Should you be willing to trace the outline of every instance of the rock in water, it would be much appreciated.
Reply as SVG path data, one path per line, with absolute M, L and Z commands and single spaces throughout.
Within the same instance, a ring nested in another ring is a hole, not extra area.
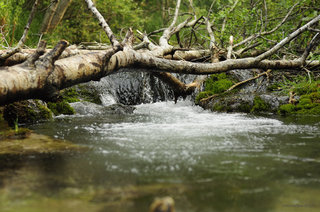
M 169 197 L 165 197 L 163 198 L 156 198 L 152 204 L 151 204 L 149 212 L 174 212 L 175 210 L 174 206 L 175 204 L 173 198 Z

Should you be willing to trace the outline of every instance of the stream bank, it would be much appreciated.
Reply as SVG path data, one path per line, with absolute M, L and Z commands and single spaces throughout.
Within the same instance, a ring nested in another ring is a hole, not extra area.
M 196 97 L 196 103 L 202 107 L 209 110 L 221 112 L 239 112 L 250 113 L 260 115 L 281 115 L 285 116 L 294 115 L 320 115 L 320 76 L 318 72 L 311 76 L 306 73 L 301 73 L 301 71 L 288 70 L 284 71 L 271 71 L 267 74 L 241 85 L 230 91 L 226 91 L 231 85 L 254 77 L 259 74 L 263 74 L 263 70 L 254 69 L 252 70 L 234 70 L 227 73 L 227 75 L 223 74 L 217 74 L 209 78 L 205 83 L 203 91 Z

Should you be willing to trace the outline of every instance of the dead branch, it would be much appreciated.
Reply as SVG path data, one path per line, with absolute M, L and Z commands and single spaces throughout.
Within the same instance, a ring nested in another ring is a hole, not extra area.
M 114 34 L 109 26 L 103 17 L 97 9 L 91 0 L 85 0 L 88 6 L 89 10 L 95 15 L 99 22 L 99 23 L 107 35 L 109 39 L 112 44 L 113 47 L 118 48 L 121 46 L 119 42 L 116 38 Z
M 320 42 L 320 32 L 316 34 L 313 38 L 308 46 L 305 50 L 302 56 L 301 57 L 301 61 L 302 59 L 303 63 L 305 62 L 308 56 L 314 47 L 318 46 Z
M 260 74 L 259 74 L 256 76 L 243 81 L 237 83 L 232 86 L 228 89 L 225 91 L 228 92 L 239 86 L 244 84 L 248 82 L 256 79 L 261 77 L 262 76 L 266 75 L 268 76 L 271 72 L 272 71 L 270 68 L 269 70 Z
M 300 2 L 294 4 L 290 9 L 286 15 L 279 24 L 269 31 L 260 32 L 252 35 L 247 38 L 244 40 L 234 45 L 234 48 L 236 48 L 255 39 L 259 37 L 271 34 L 279 29 L 287 20 L 294 9 Z
M 279 42 L 279 43 L 269 50 L 262 54 L 257 57 L 256 58 L 257 61 L 260 61 L 272 55 L 273 54 L 285 45 L 298 36 L 303 32 L 307 30 L 308 28 L 316 23 L 320 20 L 320 15 L 318 15 L 306 24 L 301 27 L 286 37 L 286 38 Z
M 305 61 L 305 54 L 311 51 L 310 48 L 315 45 L 315 41 L 306 49 L 306 53 L 300 58 L 292 60 L 268 60 L 266 59 L 320 20 L 320 16 L 316 17 L 309 22 L 292 33 L 272 48 L 259 56 L 240 59 L 231 59 L 215 63 L 198 63 L 180 60 L 170 60 L 163 57 L 171 52 L 178 57 L 178 52 L 188 55 L 191 51 L 178 50 L 168 44 L 169 39 L 176 28 L 176 18 L 174 18 L 170 26 L 166 29 L 161 37 L 158 45 L 151 43 L 147 36 L 143 34 L 143 39 L 148 45 L 149 50 L 141 51 L 135 51 L 132 46 L 133 38 L 133 34 L 130 29 L 122 44 L 117 40 L 107 23 L 93 4 L 91 0 L 86 0 L 88 6 L 98 19 L 114 47 L 103 51 L 88 51 L 83 54 L 79 54 L 62 59 L 58 59 L 67 46 L 67 41 L 62 41 L 52 50 L 42 57 L 34 56 L 34 59 L 30 59 L 33 66 L 23 64 L 7 67 L 0 67 L 0 105 L 6 104 L 14 101 L 32 98 L 47 99 L 56 91 L 76 84 L 93 80 L 98 80 L 105 76 L 129 69 L 141 70 L 152 73 L 156 71 L 156 75 L 175 89 L 177 96 L 184 96 L 189 94 L 197 87 L 199 87 L 201 81 L 205 76 L 197 78 L 195 82 L 188 84 L 183 83 L 169 73 L 177 73 L 201 75 L 206 75 L 214 73 L 219 73 L 236 69 L 241 69 L 260 68 L 265 70 L 270 69 L 277 69 L 300 68 L 303 66 L 308 69 L 320 65 L 320 61 Z M 178 0 L 175 12 L 175 17 L 177 17 L 181 0 Z M 319 36 L 316 36 L 316 42 Z
M 23 34 L 18 43 L 16 47 L 8 51 L 1 55 L 0 56 L 0 63 L 5 60 L 9 57 L 18 52 L 22 49 L 21 48 L 25 42 L 27 37 L 28 32 L 36 11 L 36 9 L 38 5 L 38 0 L 35 0 L 26 25 L 24 29 L 24 30 Z

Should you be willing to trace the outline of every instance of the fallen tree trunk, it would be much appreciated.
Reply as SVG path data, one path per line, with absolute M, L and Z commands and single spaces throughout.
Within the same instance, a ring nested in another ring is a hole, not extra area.
M 49 59 L 49 55 L 56 54 L 68 45 L 63 41 L 62 47 L 57 47 L 49 52 L 45 57 L 38 60 L 31 64 L 25 63 L 9 67 L 2 67 L 0 70 L 0 105 L 8 104 L 15 101 L 32 98 L 36 98 L 46 100 L 50 99 L 56 91 L 81 83 L 99 79 L 108 75 L 116 73 L 121 70 L 125 71 L 125 68 L 133 68 L 150 72 L 164 72 L 186 74 L 208 75 L 208 74 L 224 72 L 235 69 L 261 68 L 262 69 L 282 69 L 297 68 L 301 67 L 305 63 L 301 59 L 291 60 L 265 60 L 255 63 L 254 58 L 241 59 L 235 60 L 228 60 L 217 63 L 196 63 L 185 61 L 177 61 L 154 57 L 154 56 L 137 52 L 133 50 L 121 51 L 111 56 L 110 60 L 104 66 L 105 52 L 99 51 L 81 54 L 54 61 L 54 58 Z M 320 61 L 308 62 L 308 67 L 313 67 L 320 66 Z M 187 92 L 190 93 L 190 87 Z M 183 90 L 178 92 L 182 94 Z M 184 85 L 185 89 L 188 87 Z
M 147 44 L 148 50 L 141 52 L 133 49 L 133 33 L 130 29 L 123 42 L 119 42 L 102 16 L 90 0 L 86 0 L 88 7 L 98 19 L 101 25 L 108 36 L 112 44 L 112 48 L 104 51 L 89 51 L 82 53 L 71 54 L 67 52 L 66 58 L 60 58 L 67 47 L 68 43 L 65 41 L 60 41 L 56 47 L 41 57 L 44 52 L 43 46 L 39 46 L 38 50 L 31 55 L 31 59 L 27 59 L 24 63 L 12 66 L 0 67 L 0 105 L 8 104 L 15 101 L 33 98 L 36 98 L 45 100 L 52 99 L 57 91 L 77 84 L 94 80 L 98 80 L 108 75 L 123 71 L 127 68 L 152 72 L 156 72 L 156 76 L 168 84 L 175 90 L 176 96 L 184 96 L 189 94 L 202 83 L 203 78 L 200 78 L 189 84 L 185 84 L 181 82 L 170 73 L 205 75 L 224 72 L 235 69 L 247 69 L 251 68 L 270 69 L 297 69 L 306 68 L 311 69 L 320 66 L 320 61 L 306 61 L 307 56 L 314 46 L 318 46 L 320 39 L 319 32 L 310 43 L 303 55 L 299 58 L 291 60 L 268 60 L 266 59 L 320 20 L 320 15 L 316 17 L 289 35 L 273 47 L 257 57 L 253 57 L 238 59 L 229 59 L 224 61 L 212 63 L 199 63 L 181 60 L 177 60 L 165 59 L 170 55 L 174 55 L 177 49 L 170 45 L 168 41 L 172 35 L 178 32 L 184 25 L 189 24 L 187 20 L 175 27 L 181 0 L 178 0 L 174 18 L 172 23 L 163 33 L 160 39 L 159 45 L 152 44 L 145 34 L 143 40 Z M 185 51 L 185 57 L 190 57 L 190 55 L 204 55 L 199 53 Z M 214 36 L 208 21 L 208 30 L 213 44 Z

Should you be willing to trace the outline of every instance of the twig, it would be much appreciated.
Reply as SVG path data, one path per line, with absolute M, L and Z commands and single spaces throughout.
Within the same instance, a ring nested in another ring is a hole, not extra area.
M 301 27 L 300 28 L 289 35 L 284 39 L 282 40 L 272 48 L 267 51 L 264 53 L 255 58 L 256 61 L 259 62 L 264 59 L 272 55 L 273 54 L 285 45 L 298 36 L 303 32 L 307 30 L 308 28 L 309 27 L 316 23 L 320 20 L 320 15 L 318 15 L 306 24 Z
M 300 59 L 304 62 L 302 63 L 305 63 L 306 59 L 312 50 L 315 46 L 319 45 L 320 41 L 320 32 L 316 34 L 313 38 L 310 43 L 305 50 Z
M 278 25 L 271 30 L 270 31 L 266 31 L 254 34 L 250 36 L 244 40 L 234 45 L 234 48 L 236 48 L 246 43 L 259 37 L 271 34 L 277 30 L 286 22 L 293 10 L 300 2 L 299 0 L 299 2 L 293 5 L 290 9 L 286 15 Z
M 16 53 L 20 51 L 22 47 L 26 40 L 27 35 L 30 28 L 30 26 L 34 17 L 38 3 L 38 0 L 35 0 L 35 1 L 32 8 L 31 12 L 29 16 L 28 21 L 24 29 L 24 32 L 18 43 L 16 47 L 8 51 L 2 55 L 0 55 L 0 60 L 4 60 Z
M 268 70 L 267 71 L 257 75 L 258 76 L 253 77 L 248 79 L 235 84 L 236 85 L 231 86 L 228 90 L 225 91 L 228 92 L 239 86 L 255 79 L 259 78 L 264 75 L 267 75 L 268 76 L 272 70 L 270 69 Z
M 229 92 L 235 88 L 241 85 L 258 78 L 264 75 L 267 75 L 267 77 L 272 70 L 270 68 L 269 70 L 260 74 L 259 74 L 256 76 L 240 82 L 235 84 L 228 89 L 224 92 L 222 93 L 226 93 Z M 207 101 L 216 97 L 222 94 L 214 94 L 206 98 L 201 99 L 200 101 L 203 102 Z
M 91 11 L 96 17 L 99 21 L 99 25 L 100 24 L 107 35 L 109 39 L 112 44 L 112 46 L 117 48 L 121 46 L 119 41 L 116 38 L 114 34 L 111 29 L 107 23 L 104 18 L 97 9 L 91 0 L 85 0 L 88 6 L 88 7 Z

